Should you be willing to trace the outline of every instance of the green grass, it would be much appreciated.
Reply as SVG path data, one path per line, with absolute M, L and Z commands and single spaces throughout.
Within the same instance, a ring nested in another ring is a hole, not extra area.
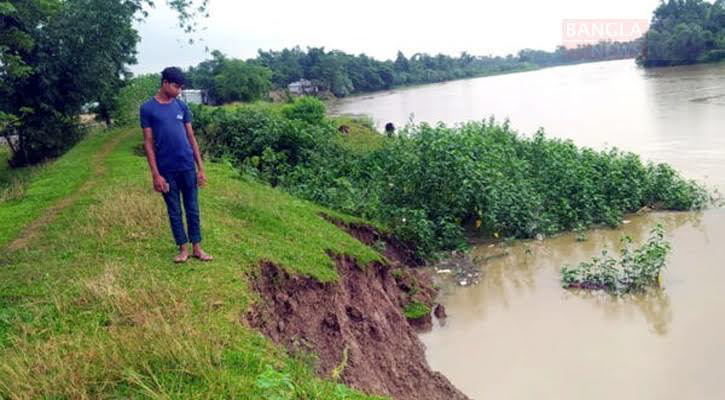
M 359 154 L 365 154 L 381 148 L 386 137 L 376 130 L 372 121 L 365 118 L 341 116 L 339 117 L 332 117 L 331 119 L 338 128 L 342 125 L 349 126 L 349 133 L 346 135 L 340 135 L 338 142 L 347 149 Z
M 340 215 L 242 177 L 224 164 L 207 164 L 209 186 L 200 193 L 205 248 L 217 258 L 208 265 L 191 261 L 181 268 L 170 262 L 175 250 L 161 197 L 152 190 L 145 159 L 133 154 L 140 137 L 134 128 L 112 132 L 124 137 L 107 158 L 107 172 L 91 190 L 80 195 L 75 203 L 60 212 L 52 224 L 42 227 L 36 240 L 24 250 L 0 257 L 0 384 L 0 398 L 175 398 L 194 399 L 243 398 L 370 399 L 331 380 L 321 380 L 314 376 L 313 360 L 292 358 L 242 323 L 244 312 L 256 300 L 248 285 L 262 260 L 274 261 L 292 272 L 329 282 L 338 277 L 326 250 L 350 254 L 364 264 L 382 256 L 318 216 L 322 212 Z M 65 156 L 34 176 L 22 201 L 1 204 L 0 219 L 11 223 L 1 227 L 4 243 L 54 201 L 76 190 L 92 174 L 91 157 L 111 135 L 107 134 L 87 138 Z
M 409 319 L 416 319 L 424 317 L 431 313 L 431 308 L 424 304 L 417 302 L 412 302 L 407 305 L 404 309 L 404 315 Z
M 6 162 L 2 162 L 0 169 L 0 222 L 0 247 L 5 246 L 17 236 L 25 225 L 37 218 L 48 207 L 59 199 L 77 190 L 90 175 L 91 171 L 90 159 L 95 152 L 118 131 L 107 131 L 109 132 L 92 134 L 89 138 L 80 143 L 65 155 L 51 164 L 14 170 L 8 168 Z M 6 160 L 7 155 L 3 155 L 1 161 Z M 14 193 L 8 195 L 9 190 Z

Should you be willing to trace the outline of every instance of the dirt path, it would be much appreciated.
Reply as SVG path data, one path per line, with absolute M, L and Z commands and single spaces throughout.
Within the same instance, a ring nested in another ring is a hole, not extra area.
M 115 136 L 106 141 L 91 160 L 92 165 L 91 174 L 88 180 L 76 191 L 65 197 L 58 200 L 47 209 L 44 213 L 29 224 L 25 226 L 18 237 L 8 244 L 7 249 L 12 252 L 27 248 L 40 233 L 43 227 L 53 222 L 59 213 L 65 209 L 74 205 L 79 198 L 94 188 L 97 184 L 100 178 L 104 176 L 107 172 L 106 159 L 109 154 L 128 133 L 117 133 Z

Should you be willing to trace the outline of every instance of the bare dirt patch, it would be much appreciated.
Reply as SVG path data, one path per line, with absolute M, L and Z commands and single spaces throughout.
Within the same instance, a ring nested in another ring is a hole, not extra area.
M 401 280 L 394 277 L 392 266 L 376 262 L 362 267 L 352 258 L 342 255 L 330 254 L 335 261 L 340 277 L 338 282 L 321 283 L 312 278 L 290 275 L 283 269 L 269 262 L 262 262 L 260 276 L 252 282 L 253 288 L 261 295 L 261 301 L 243 317 L 249 325 L 260 330 L 275 342 L 287 347 L 293 353 L 314 353 L 318 357 L 317 370 L 320 376 L 338 378 L 348 385 L 371 394 L 384 395 L 403 400 L 423 399 L 442 400 L 468 399 L 441 374 L 432 371 L 425 360 L 424 347 L 402 312 L 401 303 L 409 295 L 400 286 Z M 433 293 L 432 289 L 420 287 L 418 293 Z
M 368 225 L 343 221 L 326 214 L 320 214 L 323 218 L 339 227 L 355 238 L 369 246 L 376 248 L 381 247 L 382 252 L 387 259 L 392 263 L 415 267 L 424 265 L 424 260 L 417 255 L 415 251 L 415 247 L 411 244 L 403 242 L 394 236 L 380 231 Z

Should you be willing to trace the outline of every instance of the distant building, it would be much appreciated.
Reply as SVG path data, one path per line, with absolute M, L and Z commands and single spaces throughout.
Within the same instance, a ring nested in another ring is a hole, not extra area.
M 99 101 L 95 101 L 93 102 L 86 103 L 81 106 L 81 112 L 82 114 L 86 114 L 94 112 L 99 106 Z
M 311 81 L 305 79 L 301 79 L 301 80 L 288 84 L 287 88 L 289 92 L 296 95 L 313 94 L 318 93 L 318 88 L 315 84 L 314 86 Z
M 209 99 L 206 91 L 198 89 L 184 89 L 181 94 L 181 100 L 188 104 L 209 104 Z

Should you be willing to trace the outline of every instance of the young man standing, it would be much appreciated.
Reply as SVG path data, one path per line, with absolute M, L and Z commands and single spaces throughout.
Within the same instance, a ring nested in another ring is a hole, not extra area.
M 198 198 L 198 187 L 205 186 L 206 178 L 198 146 L 191 124 L 191 114 L 186 104 L 175 98 L 180 94 L 185 83 L 184 73 L 178 67 L 168 67 L 162 71 L 161 86 L 156 95 L 144 103 L 140 108 L 140 119 L 144 140 L 144 146 L 152 176 L 154 190 L 162 194 L 166 204 L 172 232 L 180 253 L 173 260 L 178 263 L 186 262 L 190 255 L 202 261 L 210 261 L 214 258 L 201 249 L 201 231 Z M 181 203 L 182 197 L 188 230 L 188 237 L 183 224 Z M 188 248 L 189 240 L 192 244 L 191 255 Z

